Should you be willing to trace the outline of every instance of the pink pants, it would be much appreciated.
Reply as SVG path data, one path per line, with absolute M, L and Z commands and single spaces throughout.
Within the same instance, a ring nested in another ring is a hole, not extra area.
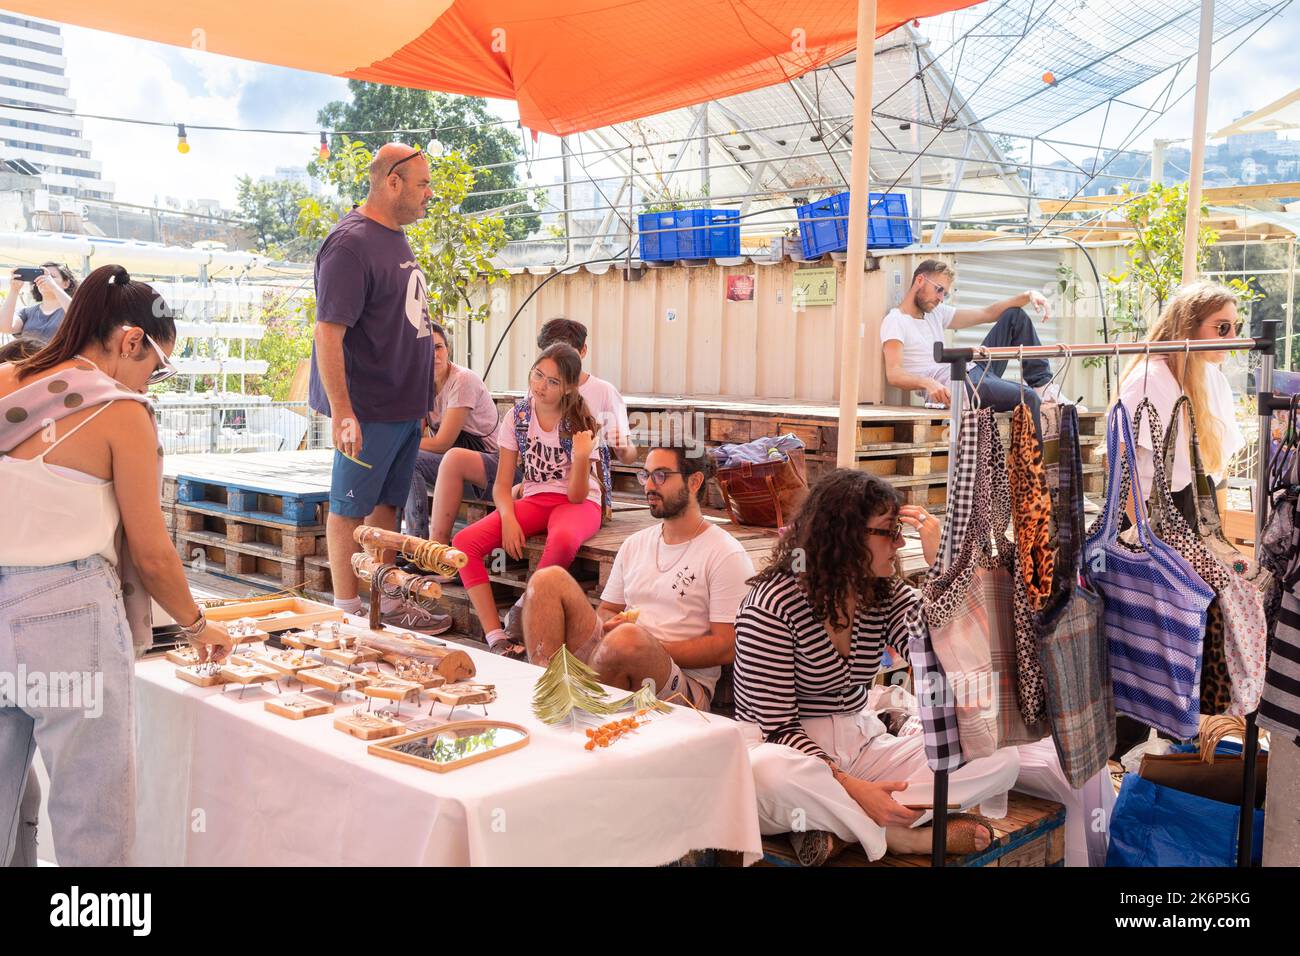
M 579 504 L 572 504 L 565 495 L 557 493 L 541 493 L 514 501 L 515 517 L 526 537 L 545 531 L 546 541 L 538 567 L 558 566 L 568 568 L 582 544 L 599 530 L 601 521 L 601 506 L 589 499 Z M 463 586 L 468 589 L 488 582 L 488 573 L 482 561 L 502 545 L 502 529 L 500 513 L 493 512 L 453 536 L 452 545 L 466 554 L 470 559 L 460 573 Z

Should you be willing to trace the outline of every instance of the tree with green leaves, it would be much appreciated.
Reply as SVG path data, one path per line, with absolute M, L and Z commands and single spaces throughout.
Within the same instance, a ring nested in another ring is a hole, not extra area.
M 278 258 L 289 258 L 295 253 L 315 251 L 303 249 L 297 227 L 299 203 L 311 194 L 301 183 L 282 179 L 253 180 L 250 176 L 241 176 L 238 180 L 237 201 L 241 217 L 247 220 L 255 238 L 257 251 Z
M 526 157 L 514 125 L 505 125 L 488 113 L 485 99 L 350 80 L 351 102 L 333 101 L 318 111 L 318 121 L 325 129 L 347 131 L 433 129 L 434 133 L 380 133 L 350 136 L 373 152 L 387 142 L 400 141 L 423 147 L 436 138 L 446 150 L 458 152 L 475 169 L 475 190 L 495 194 L 464 198 L 464 212 L 477 212 L 523 202 L 529 205 L 507 211 L 512 216 L 535 210 L 527 191 L 520 187 L 516 164 Z M 506 234 L 511 239 L 520 239 L 541 228 L 539 215 L 505 219 Z M 359 202 L 365 194 L 364 183 L 359 188 L 347 183 L 346 199 Z M 315 163 L 310 167 L 315 174 L 323 164 Z
M 465 198 L 477 182 L 474 169 L 460 154 L 454 152 L 429 158 L 433 198 L 425 217 L 403 229 L 425 278 L 430 314 L 436 320 L 444 323 L 461 309 L 470 320 L 486 319 L 490 306 L 485 302 L 475 303 L 470 294 L 480 281 L 489 285 L 509 275 L 491 261 L 507 244 L 505 225 L 499 216 L 471 215 L 464 207 Z M 319 165 L 325 179 L 343 195 L 364 196 L 368 187 L 368 169 L 374 154 L 364 143 L 344 138 L 326 162 Z M 347 211 L 351 202 L 310 196 L 300 201 L 296 231 L 305 238 L 321 241 Z

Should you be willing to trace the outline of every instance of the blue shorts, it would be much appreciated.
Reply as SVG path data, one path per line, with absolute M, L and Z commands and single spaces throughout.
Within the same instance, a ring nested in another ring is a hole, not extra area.
M 493 500 L 493 488 L 499 466 L 499 452 L 490 453 L 479 452 L 483 464 L 486 477 L 486 486 L 481 488 L 467 481 L 465 482 L 466 496 L 473 496 L 480 500 L 489 502 Z M 522 469 L 517 464 L 513 484 L 519 484 L 522 480 Z
M 330 512 L 346 517 L 365 518 L 380 504 L 400 507 L 406 503 L 411 484 L 421 436 L 421 420 L 405 422 L 360 422 L 362 447 L 359 459 L 366 464 L 359 464 L 336 450 L 333 461 L 330 500 Z

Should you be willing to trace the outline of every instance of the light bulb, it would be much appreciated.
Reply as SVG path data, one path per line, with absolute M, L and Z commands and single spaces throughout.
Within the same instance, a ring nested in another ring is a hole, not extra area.
M 428 143 L 427 150 L 429 155 L 436 158 L 442 156 L 444 152 L 444 148 L 440 141 L 435 138 Z
M 328 160 L 330 155 L 330 151 L 328 143 L 327 135 L 323 130 L 320 134 L 320 143 L 318 153 L 320 161 L 324 162 Z
M 177 151 L 183 155 L 188 153 L 191 150 L 187 140 L 186 130 L 184 124 L 177 124 L 177 132 L 178 138 L 177 147 Z

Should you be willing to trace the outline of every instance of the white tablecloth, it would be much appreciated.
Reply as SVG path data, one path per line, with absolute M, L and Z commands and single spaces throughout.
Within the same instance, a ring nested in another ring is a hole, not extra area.
M 544 725 L 531 715 L 531 694 L 540 669 L 468 648 L 482 681 L 496 684 L 499 700 L 486 708 L 490 718 L 523 724 L 533 736 L 524 748 L 443 775 L 367 754 L 367 743 L 334 729 L 331 714 L 292 721 L 264 710 L 275 688 L 250 686 L 240 701 L 238 688 L 198 688 L 174 677 L 175 666 L 161 658 L 137 665 L 137 715 L 139 730 L 137 863 L 148 865 L 656 865 L 671 862 L 694 848 L 742 851 L 748 864 L 761 853 L 753 782 L 746 750 L 736 723 L 680 708 L 606 749 L 584 751 L 584 731 Z M 457 719 L 483 715 L 481 706 L 457 709 Z M 436 704 L 433 716 L 446 715 L 447 705 Z

